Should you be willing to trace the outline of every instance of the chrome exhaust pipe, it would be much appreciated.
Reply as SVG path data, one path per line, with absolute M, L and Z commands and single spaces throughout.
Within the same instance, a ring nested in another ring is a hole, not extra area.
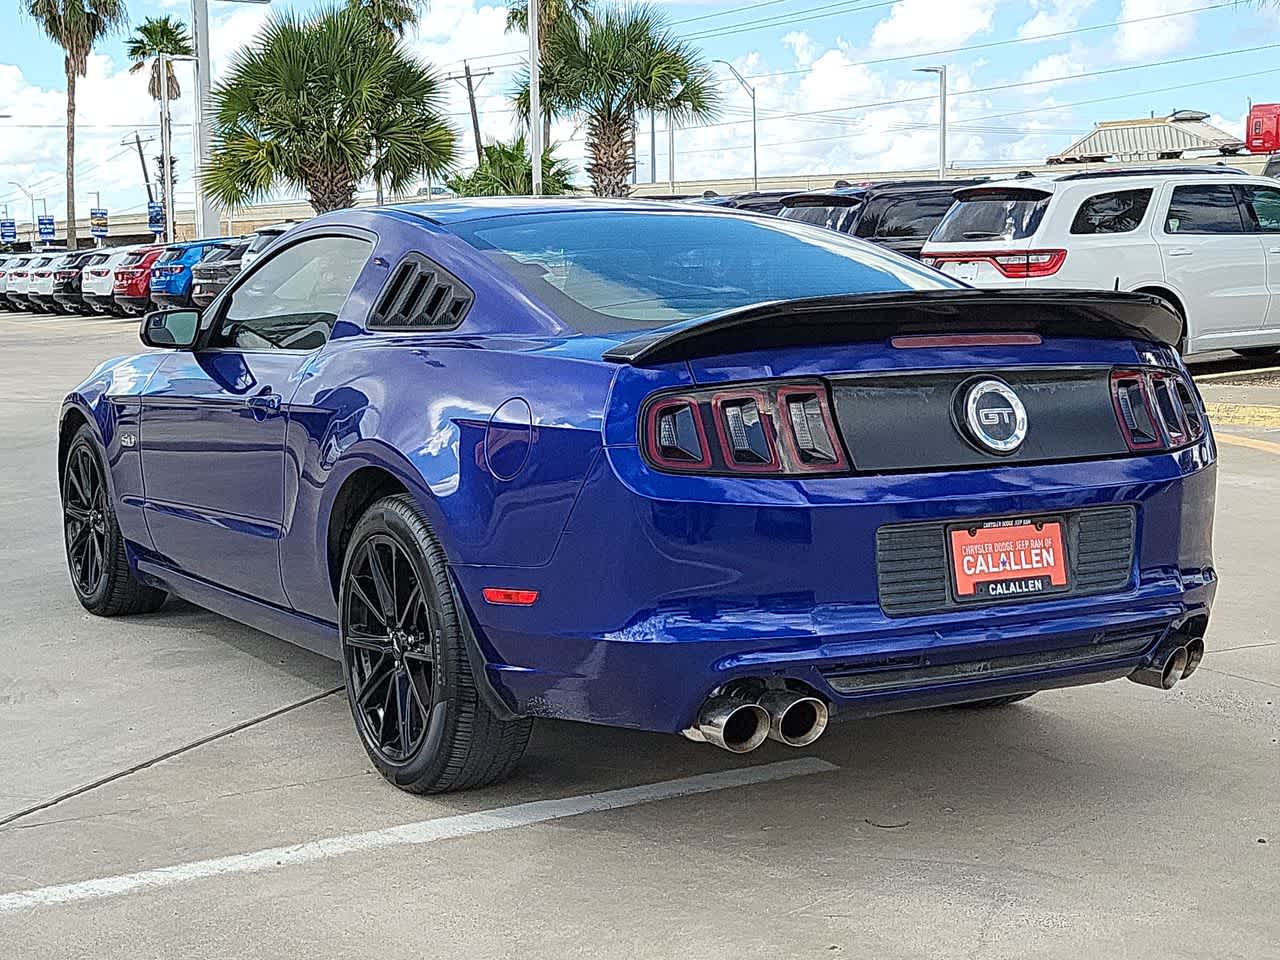
M 1202 636 L 1189 640 L 1186 646 L 1187 658 L 1181 674 L 1181 679 L 1185 680 L 1193 674 L 1203 659 L 1205 651 L 1204 642 Z
M 682 732 L 687 738 L 712 744 L 733 753 L 740 754 L 749 752 L 760 746 L 769 735 L 770 714 L 760 705 L 741 698 L 729 696 L 711 697 L 701 708 L 695 726 Z
M 1149 665 L 1134 670 L 1128 677 L 1132 681 L 1159 689 L 1170 690 L 1183 678 L 1190 658 L 1187 646 L 1179 645 L 1176 641 L 1159 649 Z M 1200 657 L 1204 656 L 1202 642 L 1200 648 Z M 1197 658 L 1196 665 L 1200 662 Z
M 829 715 L 827 704 L 817 697 L 780 689 L 765 691 L 756 702 L 769 714 L 768 738 L 792 747 L 802 747 L 813 743 L 822 735 L 828 725 Z

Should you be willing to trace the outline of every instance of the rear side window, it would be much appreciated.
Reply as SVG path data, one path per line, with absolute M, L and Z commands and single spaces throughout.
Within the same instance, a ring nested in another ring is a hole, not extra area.
M 1270 233 L 1280 232 L 1280 189 L 1265 187 L 1250 186 L 1245 188 L 1245 213 L 1252 220 L 1253 228 L 1261 232 Z
M 857 207 L 839 206 L 803 205 L 783 208 L 779 216 L 783 218 L 843 232 L 847 232 L 852 221 L 856 215 Z
M 930 238 L 935 242 L 966 242 L 982 240 L 1016 240 L 1030 238 L 1039 227 L 1049 203 L 1050 193 L 1026 190 L 984 190 L 976 192 L 968 192 L 957 198 Z
M 1083 202 L 1071 223 L 1071 232 L 1077 234 L 1118 233 L 1129 233 L 1137 229 L 1151 204 L 1151 190 L 1115 190 L 1109 193 L 1098 193 Z
M 949 192 L 940 194 L 909 197 L 898 199 L 873 200 L 865 206 L 855 234 L 860 237 L 882 239 L 927 238 L 949 210 L 955 200 Z
M 1240 234 L 1245 232 L 1235 191 L 1230 185 L 1181 185 L 1174 188 L 1165 223 L 1165 232 L 1169 234 Z

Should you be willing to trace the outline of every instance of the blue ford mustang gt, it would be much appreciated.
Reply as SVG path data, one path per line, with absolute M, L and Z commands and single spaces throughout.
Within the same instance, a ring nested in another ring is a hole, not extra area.
M 892 253 L 805 224 L 678 205 L 562 199 L 442 203 L 341 211 L 294 228 L 204 310 L 163 310 L 142 320 L 141 340 L 155 350 L 103 363 L 65 399 L 59 425 L 59 467 L 70 578 L 83 606 L 101 616 L 155 611 L 170 593 L 340 660 L 357 733 L 377 768 L 395 785 L 417 793 L 476 787 L 510 774 L 538 716 L 677 733 L 743 753 L 770 739 L 796 747 L 814 742 L 832 719 L 951 704 L 1004 704 L 1041 690 L 1126 677 L 1167 690 L 1197 667 L 1216 583 L 1211 551 L 1217 453 L 1201 401 L 1176 352 L 1181 320 L 1162 300 L 1133 294 L 972 290 Z

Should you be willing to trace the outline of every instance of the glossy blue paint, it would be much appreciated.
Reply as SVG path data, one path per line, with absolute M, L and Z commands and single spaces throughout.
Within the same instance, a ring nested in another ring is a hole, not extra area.
M 214 313 L 239 284 L 292 244 L 333 232 L 363 236 L 374 245 L 325 347 L 312 351 L 207 350 L 142 354 L 104 364 L 68 397 L 63 416 L 85 416 L 106 450 L 112 494 L 134 566 L 144 577 L 202 605 L 332 656 L 337 652 L 335 585 L 330 567 L 330 517 L 345 485 L 371 468 L 394 478 L 414 497 L 441 540 L 496 692 L 517 712 L 668 731 L 687 727 L 709 690 L 735 677 L 784 677 L 809 684 L 846 717 L 1106 679 L 1129 673 L 1150 650 L 1088 667 L 1031 670 L 1021 675 L 872 695 L 842 696 L 824 680 L 823 667 L 905 655 L 960 660 L 1050 650 L 1123 628 L 1145 627 L 1157 634 L 1209 609 L 1215 589 L 1211 544 L 1216 452 L 1211 437 L 1179 452 L 1046 466 L 1001 465 L 953 472 L 804 479 L 689 477 L 656 472 L 639 455 L 636 426 L 643 400 L 655 391 L 685 385 L 852 372 L 1063 365 L 1178 364 L 1168 348 L 1122 341 L 1051 339 L 1036 346 L 893 349 L 882 343 L 755 351 L 647 368 L 620 366 L 599 359 L 616 338 L 579 335 L 485 256 L 450 232 L 450 224 L 547 209 L 673 209 L 669 204 L 572 200 L 438 203 L 345 211 L 320 217 L 291 231 L 209 308 Z M 885 523 L 1035 514 L 1120 502 L 1138 509 L 1137 551 L 1129 585 L 1117 592 L 905 617 L 887 617 L 877 604 L 874 534 Z M 409 250 L 421 252 L 467 283 L 476 300 L 455 330 L 414 333 L 373 331 L 364 323 L 394 267 Z M 537 589 L 540 600 L 530 607 L 490 606 L 480 596 L 486 586 Z
M 202 259 L 218 244 L 223 242 L 228 238 L 215 238 L 170 245 L 158 261 L 152 266 L 150 280 L 150 295 L 156 302 L 166 305 L 189 305 L 192 276 L 191 267 Z M 177 253 L 175 257 L 168 259 L 171 253 Z

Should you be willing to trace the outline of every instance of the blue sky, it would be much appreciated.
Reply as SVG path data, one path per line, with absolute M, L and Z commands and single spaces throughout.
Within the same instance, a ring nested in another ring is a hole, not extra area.
M 950 156 L 957 166 L 993 161 L 1030 163 L 1065 147 L 1096 121 L 1192 108 L 1207 111 L 1226 129 L 1239 134 L 1248 101 L 1280 101 L 1280 7 L 1230 0 L 722 0 L 692 3 L 662 2 L 674 29 L 711 58 L 729 60 L 757 87 L 761 174 L 811 174 L 822 184 L 832 174 L 928 166 L 936 156 L 936 80 L 912 68 L 943 62 L 950 68 Z M 0 196 L 21 219 L 28 208 L 24 196 L 6 182 L 17 179 L 47 201 L 51 212 L 62 210 L 64 85 L 61 54 L 9 2 L 0 13 L 0 115 Z M 138 210 L 146 204 L 137 155 L 120 142 L 135 129 L 154 137 L 158 108 L 145 94 L 145 76 L 128 74 L 121 37 L 113 37 L 98 49 L 79 92 L 78 202 L 87 209 L 96 190 L 112 211 Z M 445 73 L 460 69 L 463 58 L 496 71 L 480 86 L 481 138 L 508 137 L 514 125 L 506 95 L 525 39 L 503 33 L 503 6 L 468 0 L 434 0 L 408 46 Z M 675 132 L 678 178 L 750 174 L 749 98 L 719 64 L 726 107 L 717 124 Z M 250 40 L 271 9 L 317 9 L 320 0 L 276 0 L 270 7 L 210 0 L 215 76 L 238 46 Z M 179 202 L 190 198 L 189 94 L 175 110 L 175 148 L 180 170 Z M 189 18 L 187 0 L 132 0 L 131 20 L 166 14 Z M 474 154 L 462 87 L 448 82 L 465 162 Z M 553 131 L 565 157 L 581 162 L 581 131 L 566 120 Z M 664 181 L 668 167 L 665 133 L 659 120 L 656 173 Z M 646 120 L 641 141 L 640 180 L 651 176 Z

